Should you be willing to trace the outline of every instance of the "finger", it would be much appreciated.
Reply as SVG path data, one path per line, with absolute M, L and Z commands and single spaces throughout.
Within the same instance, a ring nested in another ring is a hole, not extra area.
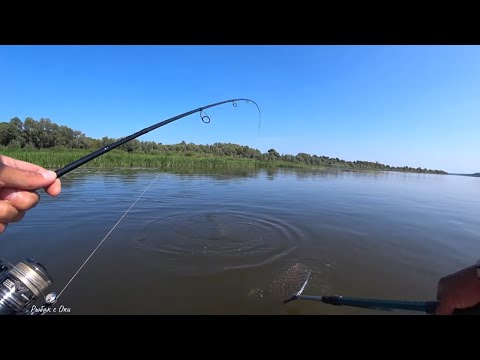
M 44 174 L 48 174 L 47 177 L 53 176 L 52 172 L 47 170 L 44 168 L 35 164 L 19 160 L 6 156 L 0 155 L 0 164 L 2 164 L 21 170 L 39 173 Z M 61 185 L 60 180 L 57 179 L 54 183 L 45 187 L 45 191 L 52 196 L 56 196 L 60 194 L 61 190 Z
M 56 196 L 60 194 L 61 190 L 61 183 L 60 179 L 56 179 L 53 184 L 49 185 L 50 186 L 45 187 L 45 191 L 51 196 Z
M 0 223 L 5 223 L 5 224 L 9 223 L 16 222 L 22 219 L 25 213 L 25 211 L 19 210 L 17 209 L 8 202 L 6 201 L 0 201 Z
M 41 172 L 36 172 L 28 170 L 21 170 L 17 168 L 0 164 L 0 187 L 7 187 L 18 188 L 28 190 L 34 190 L 46 187 L 50 185 L 55 181 L 56 177 L 56 173 L 52 171 L 46 170 L 41 170 Z
M 8 157 L 9 156 L 0 155 L 0 163 L 21 170 L 29 171 L 34 172 L 41 172 L 46 170 L 46 169 L 38 165 Z
M 0 223 L 0 234 L 4 232 L 6 230 L 7 226 L 7 224 Z
M 40 199 L 39 195 L 33 191 L 29 191 L 12 188 L 0 188 L 0 200 L 5 200 L 13 206 L 18 210 L 26 211 L 36 206 Z

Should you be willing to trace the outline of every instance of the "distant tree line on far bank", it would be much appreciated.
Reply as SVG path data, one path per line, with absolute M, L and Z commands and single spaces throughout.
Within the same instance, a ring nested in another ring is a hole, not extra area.
M 167 145 L 150 141 L 141 141 L 134 139 L 118 148 L 130 153 L 175 154 L 181 153 L 185 156 L 224 156 L 253 159 L 261 161 L 279 161 L 316 166 L 349 168 L 363 170 L 379 170 L 424 173 L 448 174 L 444 171 L 407 167 L 394 167 L 376 162 L 364 161 L 347 161 L 336 158 L 299 153 L 297 155 L 279 154 L 274 148 L 263 154 L 258 150 L 246 146 L 228 143 L 215 143 L 211 145 L 199 145 L 184 142 L 177 144 Z M 48 119 L 42 118 L 38 121 L 28 116 L 23 123 L 18 117 L 14 117 L 8 122 L 0 122 L 0 145 L 6 148 L 31 150 L 40 149 L 56 149 L 60 150 L 77 149 L 98 149 L 119 139 L 104 137 L 100 139 L 94 139 L 77 130 L 72 129 L 66 126 L 57 124 Z

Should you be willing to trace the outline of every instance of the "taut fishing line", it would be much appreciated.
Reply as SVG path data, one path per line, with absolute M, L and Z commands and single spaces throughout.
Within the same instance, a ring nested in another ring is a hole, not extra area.
M 99 243 L 96 247 L 74 274 L 67 283 L 64 287 L 59 293 L 57 297 L 57 300 L 70 284 L 77 275 L 87 263 L 90 259 L 100 247 L 103 243 L 113 231 L 120 223 L 145 193 L 158 178 L 162 174 L 163 174 L 166 168 L 172 164 L 172 160 L 165 165 L 161 172 L 159 172 L 156 176 L 147 186 L 138 197 L 130 206 L 120 218 L 108 232 L 105 236 Z M 182 153 L 183 149 L 178 153 Z
M 109 231 L 70 279 L 58 295 L 53 292 L 46 295 L 44 291 L 52 284 L 51 277 L 43 265 L 31 259 L 24 260 L 15 265 L 4 259 L 0 260 L 0 314 L 39 314 L 27 309 L 38 299 L 43 298 L 45 303 L 42 307 L 48 307 L 56 303 L 61 295 L 104 242 L 151 186 L 172 162 L 172 159 L 149 184 Z M 210 123 L 211 119 L 204 110 L 230 102 L 237 108 L 237 102 L 242 101 L 251 102 L 256 105 L 259 115 L 259 128 L 261 120 L 261 114 L 259 106 L 255 101 L 244 98 L 227 100 L 207 105 L 173 117 L 143 129 L 133 134 L 120 139 L 93 152 L 55 171 L 58 178 L 86 163 L 140 136 L 165 125 L 198 112 L 203 123 Z M 42 316 L 47 311 L 41 311 Z
M 145 193 L 164 171 L 167 167 L 171 165 L 172 161 L 170 161 L 162 170 L 148 185 L 139 196 L 126 211 L 115 224 L 111 229 L 99 243 L 97 246 L 87 258 L 84 262 L 74 274 L 57 296 L 57 300 L 81 270 L 100 247 L 103 243 L 113 231 L 120 223 Z M 199 111 L 201 120 L 203 123 L 207 124 L 211 122 L 211 118 L 207 114 L 204 109 L 225 103 L 226 102 L 232 101 L 234 107 L 237 107 L 236 100 L 228 100 L 230 101 L 221 102 L 211 105 L 200 108 L 193 112 Z M 185 114 L 191 114 L 191 111 L 183 114 L 174 118 L 178 119 L 182 117 L 189 116 Z M 114 143 L 102 149 L 104 149 L 108 147 L 108 151 L 114 148 Z M 145 129 L 135 134 L 143 135 Z M 146 131 L 145 133 L 154 129 L 159 126 L 153 125 L 151 130 Z M 167 120 L 160 124 L 166 124 L 171 121 Z M 258 110 L 260 115 L 260 110 L 257 104 L 254 102 Z M 134 134 L 132 138 L 126 141 L 128 141 L 135 138 Z M 183 152 L 184 148 L 182 148 L 179 154 Z

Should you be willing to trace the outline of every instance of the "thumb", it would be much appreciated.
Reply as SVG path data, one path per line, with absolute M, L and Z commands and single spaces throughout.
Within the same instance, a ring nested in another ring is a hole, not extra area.
M 42 169 L 37 172 L 22 170 L 12 167 L 4 165 L 2 167 L 0 164 L 0 187 L 12 187 L 20 189 L 29 190 L 34 190 L 42 188 L 47 186 L 53 183 L 57 177 L 56 173 L 50 170 Z

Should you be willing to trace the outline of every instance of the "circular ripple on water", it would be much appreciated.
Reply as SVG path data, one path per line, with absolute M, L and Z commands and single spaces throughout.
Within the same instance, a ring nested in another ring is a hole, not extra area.
M 256 267 L 270 263 L 287 255 L 297 248 L 302 237 L 301 232 L 293 226 L 284 223 L 280 220 L 261 215 L 255 216 L 239 212 L 220 212 L 186 213 L 176 213 L 144 224 L 143 229 L 134 240 L 133 247 L 163 256 L 162 260 L 173 270 L 178 271 L 198 273 L 212 273 L 232 269 Z

